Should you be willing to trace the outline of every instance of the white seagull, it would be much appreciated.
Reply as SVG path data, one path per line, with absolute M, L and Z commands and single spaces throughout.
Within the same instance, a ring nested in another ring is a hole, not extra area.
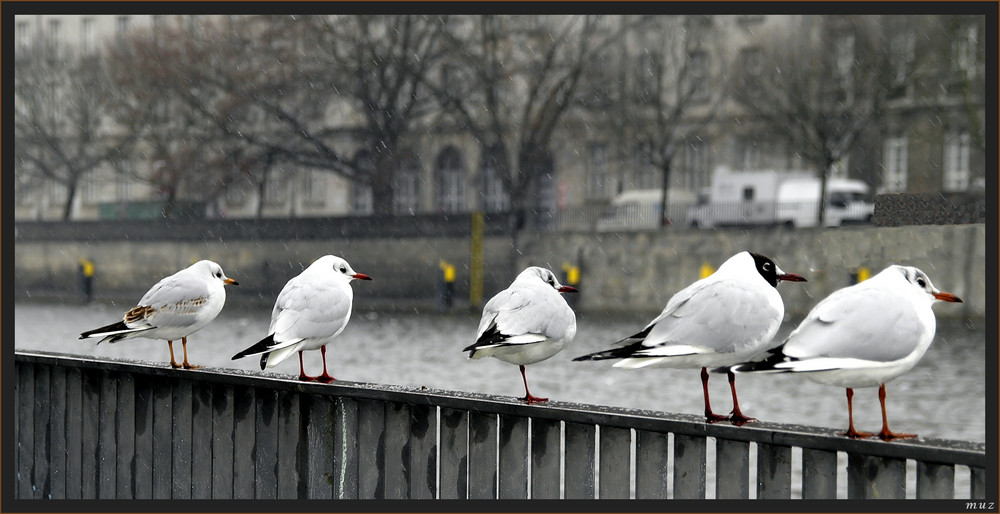
M 853 388 L 879 386 L 883 425 L 878 436 L 884 440 L 917 437 L 913 434 L 892 433 L 888 428 L 885 406 L 885 383 L 909 371 L 922 357 L 932 342 L 937 322 L 931 306 L 936 300 L 948 302 L 962 302 L 957 296 L 937 290 L 923 271 L 913 266 L 892 265 L 870 279 L 834 292 L 817 304 L 781 345 L 769 351 L 770 356 L 762 361 L 739 364 L 729 369 L 738 372 L 799 372 L 815 382 L 846 387 L 850 427 L 842 434 L 852 438 L 868 437 L 874 434 L 855 431 L 853 423 L 852 402 Z
M 641 331 L 616 343 L 619 347 L 579 357 L 573 360 L 623 359 L 615 363 L 614 367 L 632 368 L 653 367 L 686 368 L 701 368 L 706 420 L 711 423 L 727 420 L 738 426 L 755 419 L 743 416 L 738 405 L 734 374 L 728 373 L 734 408 L 731 416 L 714 414 L 710 406 L 707 368 L 740 363 L 756 355 L 764 349 L 778 331 L 784 315 L 783 302 L 776 288 L 779 280 L 803 282 L 804 278 L 798 275 L 785 273 L 768 257 L 744 250 L 730 258 L 711 275 L 695 282 L 674 295 L 667 303 L 663 311 Z
M 325 355 L 327 345 L 345 329 L 352 311 L 353 293 L 350 283 L 353 279 L 372 280 L 368 275 L 355 272 L 343 258 L 327 255 L 316 260 L 300 274 L 287 282 L 280 292 L 272 311 L 269 335 L 255 344 L 233 356 L 233 360 L 250 355 L 262 354 L 260 360 L 261 369 L 276 366 L 294 353 L 298 352 L 300 368 L 299 380 L 329 383 L 336 379 L 328 374 Z M 316 376 L 307 376 L 304 369 L 302 351 L 321 349 L 323 364 L 323 374 Z
M 236 281 L 227 277 L 218 263 L 208 260 L 202 260 L 161 280 L 145 293 L 137 305 L 125 314 L 122 321 L 82 333 L 79 338 L 102 337 L 96 344 L 107 341 L 111 343 L 137 337 L 167 340 L 171 358 L 171 367 L 191 369 L 200 367 L 189 364 L 186 349 L 187 337 L 215 319 L 224 306 L 226 295 L 224 285 L 238 285 Z M 176 339 L 182 339 L 184 358 L 182 364 L 176 363 L 172 343 Z
M 559 293 L 577 293 L 578 289 L 559 284 L 552 271 L 541 267 L 528 267 L 519 274 L 508 288 L 496 294 L 486 303 L 478 328 L 476 342 L 462 350 L 470 352 L 469 359 L 478 359 L 491 356 L 503 361 L 519 366 L 526 393 L 521 400 L 527 403 L 546 402 L 547 398 L 534 397 L 529 391 L 525 374 L 525 366 L 547 359 L 559 352 L 574 338 L 577 329 L 575 314 Z

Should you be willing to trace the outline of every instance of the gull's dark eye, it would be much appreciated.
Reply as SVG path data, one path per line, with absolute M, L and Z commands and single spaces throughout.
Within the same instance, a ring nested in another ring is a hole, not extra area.
M 770 263 L 765 262 L 762 266 L 763 271 L 767 271 L 771 269 Z
M 218 272 L 217 271 L 215 275 L 217 278 L 221 278 L 222 276 L 222 275 L 221 271 Z
M 346 273 L 346 268 L 345 266 L 341 266 L 340 268 L 340 272 L 342 273 Z
M 926 287 L 926 283 L 925 282 L 922 278 L 918 278 L 916 282 L 920 287 L 924 288 Z

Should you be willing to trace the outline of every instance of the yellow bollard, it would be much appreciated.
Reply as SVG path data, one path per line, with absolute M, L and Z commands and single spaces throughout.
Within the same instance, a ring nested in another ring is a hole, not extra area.
M 442 259 L 439 262 L 439 267 L 442 272 L 442 278 L 440 290 L 441 294 L 439 298 L 439 308 L 446 311 L 452 307 L 454 294 L 455 268 L 452 264 Z
M 870 276 L 870 269 L 866 267 L 862 266 L 857 269 L 857 277 L 858 283 L 868 279 Z
M 714 268 L 706 261 L 701 265 L 700 272 L 700 278 L 704 279 L 714 273 Z
M 564 277 L 565 285 L 575 286 L 579 283 L 580 277 L 579 267 L 574 266 L 567 262 L 564 262 L 562 266 L 564 273 Z
M 455 267 L 451 264 L 444 260 L 439 260 L 439 267 L 443 273 L 443 280 L 447 283 L 451 283 L 455 281 Z

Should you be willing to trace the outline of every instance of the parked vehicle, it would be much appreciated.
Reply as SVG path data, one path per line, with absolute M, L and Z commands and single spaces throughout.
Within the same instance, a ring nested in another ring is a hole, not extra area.
M 699 195 L 698 203 L 687 212 L 687 226 L 707 228 L 719 226 L 760 225 L 785 225 L 795 227 L 809 227 L 817 225 L 818 206 L 820 199 L 820 179 L 806 171 L 782 171 L 774 170 L 733 172 L 721 166 L 714 173 L 711 186 L 706 193 Z M 826 203 L 824 214 L 824 226 L 837 226 L 850 223 L 869 223 L 875 207 L 870 200 L 870 187 L 862 181 L 850 179 L 831 178 L 827 180 Z
M 661 209 L 662 189 L 638 189 L 623 192 L 616 196 L 596 223 L 596 230 L 600 232 L 619 231 L 650 230 L 658 229 L 661 225 Z M 683 189 L 668 189 L 668 219 L 682 219 L 687 209 L 694 204 L 695 199 L 692 193 Z

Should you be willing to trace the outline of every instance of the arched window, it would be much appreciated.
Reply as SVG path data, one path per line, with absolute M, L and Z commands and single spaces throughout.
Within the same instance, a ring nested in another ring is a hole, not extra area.
M 411 153 L 407 153 L 400 158 L 395 176 L 393 196 L 394 200 L 394 214 L 416 214 L 419 210 L 420 163 L 417 157 Z
M 437 206 L 440 212 L 453 213 L 467 210 L 465 199 L 466 179 L 466 172 L 460 154 L 454 148 L 450 147 L 442 151 L 437 160 Z
M 362 150 L 356 155 L 355 159 L 357 166 L 361 173 L 358 179 L 351 182 L 351 204 L 353 213 L 359 215 L 365 215 L 373 213 L 373 198 L 371 186 L 368 181 L 375 169 L 375 162 L 374 157 L 370 152 Z
M 510 209 L 510 197 L 504 182 L 504 174 L 508 173 L 499 155 L 500 149 L 493 146 L 484 155 L 482 165 L 482 184 L 483 208 L 485 212 L 503 212 Z

